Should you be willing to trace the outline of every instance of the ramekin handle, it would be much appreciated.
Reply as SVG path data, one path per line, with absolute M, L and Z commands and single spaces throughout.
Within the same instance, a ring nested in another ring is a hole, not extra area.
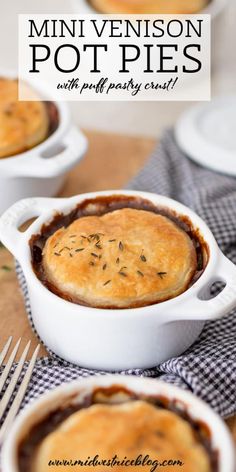
M 236 307 L 236 266 L 220 252 L 218 263 L 215 274 L 213 276 L 208 288 L 215 282 L 220 281 L 226 284 L 221 292 L 213 298 L 207 300 L 201 299 L 201 293 L 204 289 L 200 290 L 200 293 L 196 291 L 194 293 L 194 285 L 189 292 L 189 297 L 179 305 L 180 317 L 177 319 L 188 320 L 186 319 L 205 320 L 212 320 L 221 318 L 230 312 Z
M 25 222 L 31 218 L 38 217 L 46 211 L 50 211 L 56 207 L 55 203 L 58 203 L 58 199 L 48 198 L 29 198 L 18 201 L 14 204 L 7 210 L 3 214 L 0 218 L 0 240 L 14 256 L 20 260 L 21 250 L 21 243 L 26 240 L 27 236 L 27 231 L 23 232 L 19 231 L 19 227 Z M 63 199 L 59 199 L 62 201 Z
M 70 170 L 84 155 L 87 150 L 88 144 L 87 139 L 83 133 L 76 127 L 71 127 L 60 143 L 53 145 L 49 149 L 38 154 L 32 155 L 31 160 L 31 164 L 28 166 L 22 166 L 19 170 L 22 176 L 41 177 L 47 178 L 56 177 Z

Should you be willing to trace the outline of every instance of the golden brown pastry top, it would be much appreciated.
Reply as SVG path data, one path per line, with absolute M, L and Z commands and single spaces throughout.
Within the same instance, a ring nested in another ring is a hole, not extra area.
M 204 7 L 208 4 L 208 0 L 88 0 L 91 5 L 98 11 L 102 13 L 125 14 L 193 14 L 198 12 L 204 9 Z
M 90 216 L 82 217 L 76 220 L 66 228 L 62 228 L 55 232 L 47 241 L 43 251 L 43 265 L 47 280 L 57 288 L 61 294 L 75 302 L 97 307 L 108 307 L 121 308 L 147 305 L 173 298 L 187 289 L 196 270 L 197 262 L 196 252 L 192 241 L 186 232 L 168 218 L 152 212 L 128 208 L 124 208 L 99 216 Z
M 73 414 L 59 426 L 57 430 L 49 435 L 43 440 L 38 449 L 32 465 L 32 472 L 44 472 L 58 470 L 58 466 L 54 465 L 48 466 L 49 460 L 81 460 L 85 461 L 88 457 L 92 458 L 97 455 L 102 459 L 112 459 L 115 455 L 121 460 L 125 458 L 130 459 L 136 459 L 140 454 L 144 457 L 148 454 L 152 460 L 180 460 L 184 465 L 175 467 L 184 472 L 211 472 L 210 460 L 207 452 L 197 439 L 190 424 L 171 411 L 160 409 L 144 401 L 134 401 L 118 405 L 95 405 L 81 410 Z M 110 467 L 101 465 L 94 467 L 98 472 L 111 471 L 120 472 L 127 467 L 120 466 Z M 150 471 L 150 465 L 144 466 L 129 465 L 127 469 L 131 472 Z M 89 467 L 85 465 L 73 466 L 73 470 L 83 472 L 88 471 Z M 166 472 L 174 470 L 174 465 L 164 467 Z M 68 470 L 68 466 L 60 466 L 61 471 Z
M 48 137 L 49 126 L 49 119 L 45 103 L 41 101 L 18 101 L 18 81 L 10 79 L 0 78 L 0 158 L 9 157 L 23 152 L 37 145 Z

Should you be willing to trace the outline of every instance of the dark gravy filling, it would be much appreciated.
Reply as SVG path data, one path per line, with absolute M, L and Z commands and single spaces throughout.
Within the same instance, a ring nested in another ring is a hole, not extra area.
M 197 269 L 187 289 L 197 281 L 204 271 L 208 261 L 209 253 L 209 249 L 207 244 L 202 237 L 197 229 L 194 228 L 190 220 L 187 216 L 179 215 L 175 212 L 166 208 L 157 206 L 147 200 L 137 197 L 118 195 L 104 197 L 99 197 L 85 200 L 77 205 L 74 209 L 67 214 L 57 213 L 52 220 L 52 221 L 42 226 L 40 233 L 32 236 L 29 242 L 31 252 L 32 264 L 34 272 L 41 282 L 53 293 L 66 300 L 74 302 L 68 295 L 60 290 L 48 280 L 44 270 L 42 253 L 47 240 L 51 236 L 59 229 L 63 227 L 67 227 L 75 220 L 83 217 L 92 215 L 101 216 L 119 209 L 126 208 L 130 208 L 138 210 L 143 210 L 162 215 L 168 218 L 176 224 L 180 228 L 186 232 L 192 241 L 197 255 Z M 85 305 L 82 301 L 78 304 Z
M 53 102 L 47 101 L 49 102 L 45 102 L 45 107 L 46 105 L 47 112 L 49 119 L 49 126 L 48 133 L 45 139 L 45 140 L 53 134 L 57 129 L 59 125 L 59 114 L 58 110 L 56 106 Z
M 204 422 L 192 419 L 188 413 L 184 405 L 180 406 L 180 402 L 176 400 L 170 400 L 164 397 L 158 396 L 147 396 L 143 394 L 137 394 L 119 385 L 114 385 L 111 387 L 98 387 L 91 393 L 85 396 L 83 400 L 79 402 L 76 394 L 66 400 L 62 406 L 49 413 L 37 424 L 30 429 L 25 437 L 21 441 L 18 447 L 17 455 L 19 472 L 31 472 L 35 453 L 37 448 L 46 437 L 55 430 L 68 418 L 73 414 L 82 409 L 87 408 L 95 404 L 118 404 L 131 401 L 142 400 L 150 403 L 160 409 L 166 409 L 171 411 L 190 424 L 197 442 L 203 446 L 209 458 L 211 467 L 211 472 L 219 472 L 219 466 L 218 451 L 212 447 L 211 437 L 211 433 L 208 427 Z M 165 435 L 165 431 L 160 431 L 160 434 Z

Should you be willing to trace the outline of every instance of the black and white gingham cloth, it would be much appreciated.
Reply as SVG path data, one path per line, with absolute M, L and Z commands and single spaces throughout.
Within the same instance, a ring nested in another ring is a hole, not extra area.
M 222 250 L 236 264 L 236 179 L 218 174 L 197 165 L 189 160 L 178 148 L 173 137 L 173 133 L 169 131 L 165 135 L 157 149 L 147 164 L 137 177 L 130 183 L 129 188 L 162 194 L 180 201 L 193 209 L 204 219 L 213 232 Z M 236 413 L 236 310 L 221 320 L 207 323 L 200 337 L 195 344 L 182 355 L 171 359 L 160 365 L 148 370 L 130 370 L 122 373 L 128 375 L 146 376 L 158 378 L 183 388 L 188 389 L 211 405 L 219 414 L 225 417 Z M 70 380 L 91 375 L 106 374 L 105 372 L 92 371 L 75 366 L 60 359 L 51 353 L 51 357 L 38 360 L 23 404 L 25 404 L 52 388 Z M 17 264 L 17 274 L 24 295 L 26 307 L 29 318 L 32 323 L 26 283 L 20 268 Z

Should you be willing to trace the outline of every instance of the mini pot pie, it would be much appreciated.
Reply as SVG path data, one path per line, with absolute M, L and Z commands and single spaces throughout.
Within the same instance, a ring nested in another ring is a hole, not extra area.
M 0 78 L 0 158 L 4 158 L 24 152 L 36 146 L 45 140 L 57 126 L 57 112 L 54 104 L 41 101 L 18 101 L 18 81 L 14 79 Z M 35 98 L 36 93 L 29 89 Z
M 78 208 L 65 218 L 59 216 L 51 227 L 47 236 L 44 231 L 43 241 L 37 236 L 32 238 L 31 245 L 34 268 L 38 276 L 50 289 L 64 298 L 75 303 L 102 308 L 129 308 L 149 305 L 171 299 L 184 292 L 191 284 L 199 269 L 199 261 L 196 241 L 191 236 L 182 225 L 169 216 L 158 213 L 158 209 L 141 201 L 127 200 L 116 197 L 111 208 L 111 203 L 105 199 L 86 205 L 82 211 Z
M 198 12 L 204 9 L 209 2 L 208 0 L 89 0 L 89 2 L 93 8 L 102 13 L 119 14 L 157 14 L 193 14 Z
M 162 398 L 139 396 L 114 385 L 110 390 L 105 388 L 99 389 L 94 393 L 86 397 L 82 403 L 72 402 L 51 413 L 28 433 L 19 446 L 18 456 L 20 467 L 19 472 L 42 472 L 57 470 L 60 463 L 60 470 L 68 470 L 68 464 L 73 465 L 73 470 L 86 472 L 89 468 L 89 461 L 97 461 L 95 468 L 99 472 L 106 470 L 120 472 L 126 468 L 131 471 L 150 471 L 155 465 L 166 462 L 165 471 L 171 471 L 175 468 L 187 472 L 217 472 L 217 454 L 212 448 L 208 429 L 202 424 L 192 421 L 184 411 L 179 411 L 175 405 Z M 111 461 L 105 467 L 102 460 Z M 114 458 L 121 463 L 111 462 Z M 143 462 L 148 455 L 149 461 Z M 125 468 L 123 462 L 127 461 Z

